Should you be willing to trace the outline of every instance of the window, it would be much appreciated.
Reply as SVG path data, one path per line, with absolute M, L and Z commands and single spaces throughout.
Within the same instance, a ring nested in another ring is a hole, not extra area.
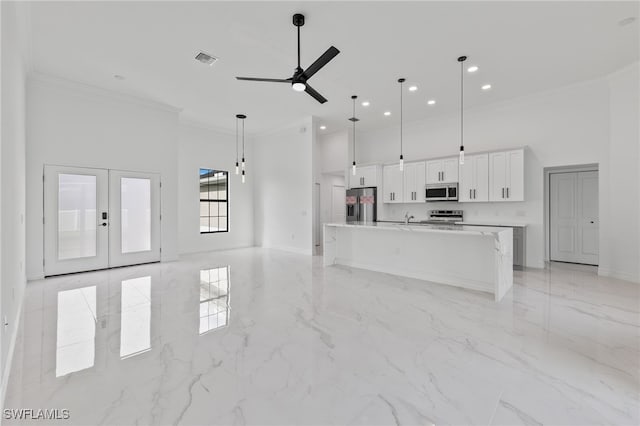
M 208 233 L 228 232 L 228 172 L 201 168 L 199 172 L 200 208 L 200 234 Z

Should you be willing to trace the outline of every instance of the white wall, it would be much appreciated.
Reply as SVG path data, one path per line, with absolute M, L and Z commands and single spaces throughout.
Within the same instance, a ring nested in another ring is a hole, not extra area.
M 45 164 L 156 172 L 161 174 L 162 184 L 162 261 L 177 259 L 178 249 L 177 168 L 178 111 L 163 105 L 68 81 L 38 75 L 29 77 L 27 95 L 27 206 L 27 276 L 31 279 L 43 277 L 43 206 L 42 197 L 43 191 L 42 172 Z
M 343 130 L 319 136 L 320 167 L 322 173 L 344 172 L 347 163 L 351 163 L 350 156 L 348 156 L 347 150 L 349 142 L 349 130 Z
M 610 142 L 608 154 L 609 160 L 608 176 L 609 186 L 605 193 L 601 192 L 601 222 L 605 226 L 600 235 L 603 248 L 600 258 L 599 274 L 640 282 L 640 145 L 640 133 L 639 129 L 640 113 L 639 102 L 640 84 L 640 66 L 636 63 L 609 76 L 608 80 L 610 91 L 609 105 L 610 109 Z
M 253 186 L 255 181 L 254 168 L 255 159 L 251 150 L 251 144 L 245 139 L 246 168 L 247 178 L 245 185 L 241 183 L 241 177 L 235 174 L 236 150 L 235 135 L 182 123 L 179 130 L 178 159 L 178 241 L 180 254 L 252 246 L 254 242 L 253 233 Z M 199 186 L 198 171 L 201 167 L 228 171 L 230 175 L 229 184 L 229 233 L 200 234 L 199 225 Z M 242 157 L 241 144 L 239 151 Z
M 609 178 L 610 165 L 623 174 L 628 166 L 610 153 L 614 151 L 620 155 L 631 154 L 627 162 L 638 164 L 637 156 L 627 146 L 639 140 L 630 136 L 633 131 L 629 119 L 620 125 L 620 145 L 608 142 L 615 136 L 610 132 L 611 114 L 622 116 L 610 108 L 610 82 L 604 78 L 517 99 L 467 110 L 465 114 L 465 147 L 468 152 L 505 149 L 513 147 L 527 146 L 525 169 L 525 202 L 509 203 L 434 203 L 414 205 L 383 205 L 382 217 L 388 219 L 400 219 L 406 210 L 418 218 L 425 217 L 429 209 L 462 208 L 467 219 L 502 219 L 529 222 L 527 233 L 527 266 L 542 267 L 545 259 L 543 213 L 543 167 L 599 163 L 600 169 L 600 194 L 608 194 L 622 178 Z M 454 114 L 405 124 L 404 132 L 404 161 L 457 155 L 459 144 L 459 116 Z M 397 126 L 358 132 L 358 146 L 365 147 L 358 150 L 358 163 L 394 163 L 399 155 L 399 130 Z M 627 105 L 633 98 L 637 102 L 637 88 L 634 92 L 628 78 L 620 78 L 617 101 L 628 114 L 634 113 Z M 638 179 L 633 180 L 633 174 L 631 179 L 626 179 L 625 196 L 628 204 L 638 205 Z M 637 251 L 638 244 L 637 233 L 631 238 L 620 232 L 614 244 L 631 245 Z M 601 219 L 601 239 L 606 240 L 609 225 L 618 221 L 620 217 L 609 217 L 605 214 Z M 612 257 L 611 246 L 603 244 L 600 251 L 604 262 Z M 604 213 L 609 208 L 605 197 L 600 198 L 600 211 Z M 625 261 L 626 266 L 616 265 L 617 270 L 626 270 L 630 263 Z
M 2 2 L 0 7 L 1 21 L 1 61 L 2 65 L 1 84 L 1 144 L 0 157 L 1 161 L 0 190 L 2 213 L 0 220 L 0 263 L 1 289 L 0 293 L 1 309 L 0 319 L 7 322 L 7 326 L 1 328 L 0 376 L 0 405 L 3 404 L 16 336 L 26 282 L 25 271 L 25 153 L 26 127 L 25 122 L 26 106 L 26 78 L 28 63 L 28 30 L 25 6 L 14 2 Z
M 255 176 L 248 177 L 254 179 L 254 220 L 255 242 L 258 246 L 288 250 L 308 254 L 312 254 L 313 238 L 313 208 L 312 199 L 314 179 L 314 167 L 312 155 L 314 141 L 313 118 L 310 117 L 302 121 L 275 132 L 254 138 L 253 143 Z

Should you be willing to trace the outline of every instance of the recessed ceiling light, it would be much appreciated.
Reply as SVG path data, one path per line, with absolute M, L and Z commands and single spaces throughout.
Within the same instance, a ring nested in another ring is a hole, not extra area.
M 214 56 L 204 52 L 200 51 L 195 57 L 196 60 L 202 63 L 210 66 L 214 64 L 218 59 L 219 58 L 214 57 Z
M 417 91 L 418 87 L 414 85 L 409 87 L 409 91 Z
M 467 70 L 469 73 L 473 73 L 479 70 L 478 66 L 472 66 L 467 69 Z
M 325 130 L 326 128 L 326 126 L 325 125 L 321 125 L 320 128 L 321 130 Z
M 483 91 L 484 90 L 488 90 L 491 89 L 492 85 L 491 87 L 491 84 L 486 84 L 481 87 Z
M 625 26 L 630 24 L 636 21 L 636 18 L 634 17 L 628 17 L 619 21 L 618 24 L 620 26 Z
M 427 101 L 428 105 L 433 105 L 437 102 L 436 101 L 432 99 Z
M 390 116 L 391 114 L 391 112 L 390 111 L 386 111 L 385 113 L 384 111 L 384 116 Z
M 369 101 L 364 101 L 363 103 L 362 101 L 362 106 L 367 107 L 371 104 L 370 103 Z
M 114 78 L 118 80 L 124 80 L 125 78 L 124 76 L 116 74 L 115 76 L 114 74 Z

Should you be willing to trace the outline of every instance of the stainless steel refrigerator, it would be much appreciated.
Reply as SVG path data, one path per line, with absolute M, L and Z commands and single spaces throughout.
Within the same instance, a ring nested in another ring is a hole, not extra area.
M 369 187 L 363 188 L 350 189 L 346 191 L 346 222 L 375 222 L 377 219 L 377 189 L 374 187 Z

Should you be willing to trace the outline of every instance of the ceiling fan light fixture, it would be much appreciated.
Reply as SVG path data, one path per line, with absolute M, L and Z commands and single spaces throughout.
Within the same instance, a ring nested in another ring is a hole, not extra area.
M 300 92 L 305 91 L 306 87 L 306 86 L 304 83 L 300 82 L 296 82 L 292 84 L 292 89 L 295 91 Z

